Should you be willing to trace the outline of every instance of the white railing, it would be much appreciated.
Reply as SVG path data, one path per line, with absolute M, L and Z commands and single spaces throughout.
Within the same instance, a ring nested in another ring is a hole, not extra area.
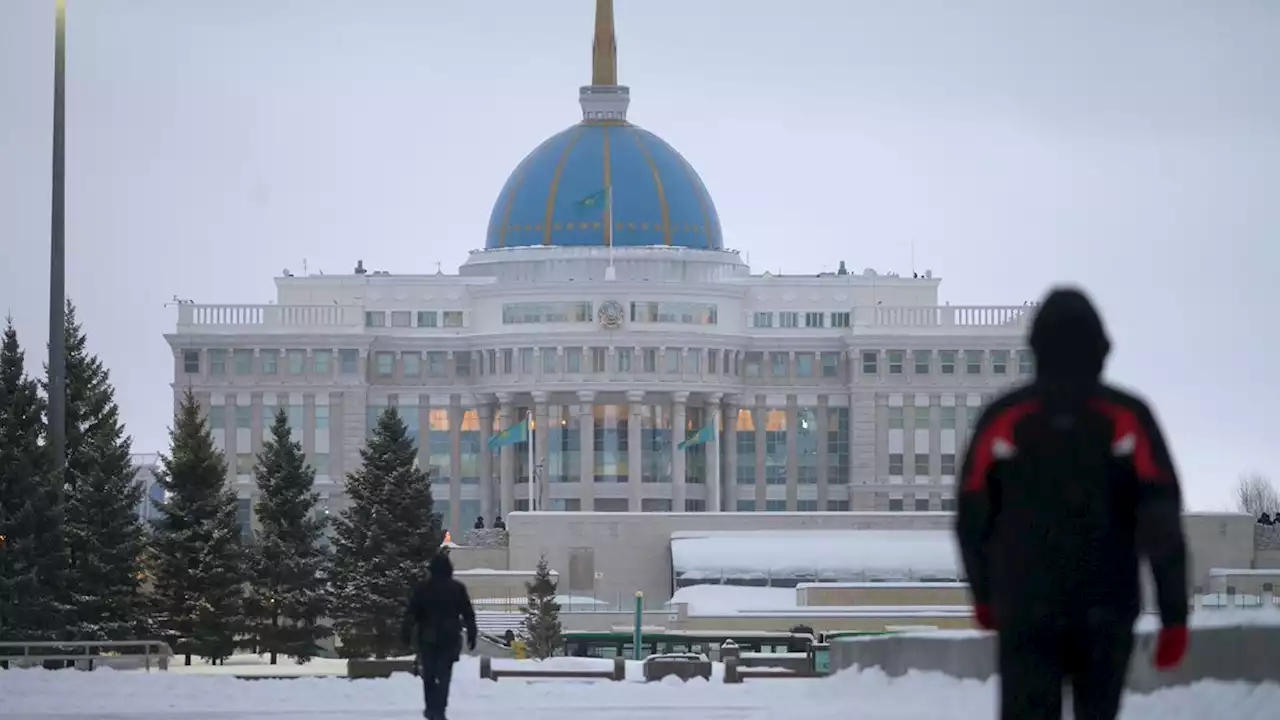
M 151 671 L 153 663 L 160 670 L 167 670 L 173 652 L 166 642 L 151 640 L 137 641 L 62 641 L 0 642 L 0 667 L 17 668 L 38 667 L 47 661 L 63 663 L 72 662 L 78 668 L 90 670 L 96 665 L 121 669 L 141 667 Z M 123 654 L 104 652 L 113 649 L 141 649 L 138 653 Z
M 1035 305 L 1020 306 L 940 306 L 926 307 L 894 306 L 879 306 L 854 309 L 855 324 L 877 327 L 904 327 L 915 328 L 948 327 L 970 328 L 983 327 L 1024 327 L 1033 315 Z
M 327 330 L 364 331 L 364 308 L 356 305 L 211 305 L 179 304 L 178 332 L 235 332 L 307 330 Z M 1011 306 L 872 306 L 852 308 L 853 329 L 978 329 L 1017 329 L 1026 327 L 1034 313 L 1035 305 Z M 394 333 L 401 329 L 375 328 L 376 333 Z
M 350 305 L 209 305 L 179 304 L 178 327 L 181 331 L 234 330 L 271 329 L 275 330 L 310 329 L 362 328 L 364 318 L 363 308 Z

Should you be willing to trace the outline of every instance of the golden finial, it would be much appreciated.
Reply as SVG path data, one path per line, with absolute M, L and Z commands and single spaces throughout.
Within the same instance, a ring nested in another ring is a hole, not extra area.
M 618 85 L 617 60 L 617 51 L 615 33 L 614 8 L 613 0 L 596 0 L 595 27 L 593 45 L 592 86 L 614 86 Z

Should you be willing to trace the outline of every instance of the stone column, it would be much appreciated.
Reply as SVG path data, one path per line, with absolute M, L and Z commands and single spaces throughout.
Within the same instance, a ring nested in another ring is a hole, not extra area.
M 541 472 L 537 472 L 535 479 L 538 484 L 535 490 L 538 509 L 548 509 L 551 497 L 549 484 L 547 480 L 547 469 L 546 464 L 549 432 L 551 428 L 548 403 L 549 393 L 541 391 L 536 391 L 531 394 L 535 405 L 534 455 L 536 468 L 541 468 Z
M 718 430 L 713 434 L 713 438 L 705 447 L 706 463 L 706 485 L 707 491 L 706 509 L 710 512 L 721 512 L 723 508 L 724 485 L 721 474 L 722 453 L 721 432 L 722 426 L 720 422 L 721 402 L 722 394 L 717 393 L 707 396 L 705 405 L 707 421 L 715 423 L 714 427 Z
M 724 479 L 722 484 L 726 491 L 726 497 L 722 498 L 722 508 L 727 511 L 731 508 L 736 508 L 738 459 L 736 446 L 739 403 L 739 397 L 731 396 L 725 399 L 724 416 L 724 430 L 722 438 L 725 450 L 724 457 Z
M 511 512 L 515 509 L 515 476 L 514 446 L 507 445 L 500 448 L 499 453 L 500 481 L 500 512 L 504 519 Z M 500 430 L 504 431 L 513 425 L 514 408 L 509 394 L 498 393 L 499 408 L 498 413 Z
M 819 395 L 818 399 L 815 431 L 818 437 L 817 444 L 817 502 L 819 511 L 827 511 L 830 494 L 829 457 L 828 439 L 829 435 L 829 399 L 827 395 Z
M 580 444 L 581 503 L 582 511 L 589 512 L 594 510 L 595 459 L 594 436 L 594 407 L 595 391 L 582 391 L 577 394 L 580 405 L 578 409 Z
M 629 512 L 640 512 L 643 498 L 643 478 L 642 429 L 644 406 L 644 391 L 627 391 L 626 396 L 628 403 L 628 468 Z M 637 357 L 632 360 L 639 360 L 637 348 Z
M 477 414 L 479 422 L 479 482 L 481 513 L 485 520 L 486 527 L 491 527 L 494 519 L 492 471 L 492 454 L 488 449 L 488 443 L 492 435 L 492 427 L 494 415 L 494 409 L 491 404 L 477 398 Z
M 798 496 L 798 444 L 800 428 L 798 413 L 798 403 L 797 396 L 788 394 L 786 398 L 786 413 L 787 433 L 786 452 L 787 456 L 786 465 L 786 511 L 795 512 L 797 508 Z
M 451 529 L 460 531 L 464 528 L 469 527 L 466 523 L 474 522 L 473 518 L 461 519 L 460 510 L 462 473 L 461 432 L 461 427 L 463 419 L 463 410 L 461 406 L 461 397 L 457 395 L 450 395 L 448 414 L 451 459 L 450 463 L 449 502 L 450 511 L 448 520 Z M 420 434 L 424 432 L 420 427 Z
M 671 445 L 672 458 L 671 462 L 672 484 L 672 510 L 676 512 L 683 512 L 687 493 L 686 480 L 686 452 L 679 447 L 686 437 L 687 403 L 690 392 L 674 392 L 672 396 L 672 422 Z

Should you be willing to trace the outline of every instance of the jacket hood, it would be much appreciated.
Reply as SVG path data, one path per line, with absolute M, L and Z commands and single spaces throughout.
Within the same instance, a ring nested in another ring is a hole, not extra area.
M 428 568 L 433 578 L 447 579 L 452 577 L 454 570 L 452 563 L 447 553 L 442 552 L 435 555 L 429 562 Z
M 1094 305 L 1082 291 L 1074 288 L 1054 288 L 1040 305 L 1030 329 L 1029 344 L 1035 356 L 1037 377 L 1041 379 L 1073 381 L 1090 381 L 1099 379 L 1110 350 L 1110 343 L 1102 321 Z

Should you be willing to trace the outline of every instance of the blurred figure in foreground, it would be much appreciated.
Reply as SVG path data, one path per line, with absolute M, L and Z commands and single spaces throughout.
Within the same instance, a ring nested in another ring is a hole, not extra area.
M 1098 313 L 1083 292 L 1057 288 L 1039 305 L 1028 340 L 1036 361 L 1036 379 L 992 401 L 979 420 L 963 463 L 956 529 L 979 626 L 998 632 L 1001 720 L 1058 720 L 1062 715 L 1063 684 L 1070 681 L 1075 717 L 1085 720 L 1111 720 L 1117 717 L 1134 643 L 1133 626 L 1140 612 L 1139 558 L 1146 556 L 1154 573 L 1161 624 L 1155 666 L 1165 671 L 1180 665 L 1188 645 L 1187 571 L 1179 482 L 1158 424 L 1145 402 L 1100 380 L 1110 344 Z
M 429 563 L 430 577 L 413 587 L 402 626 L 401 637 L 403 643 L 416 648 L 420 675 L 423 684 L 425 708 L 424 717 L 428 720 L 445 720 L 453 666 L 460 658 L 465 630 L 468 649 L 474 651 L 478 639 L 475 613 L 465 585 L 453 578 L 453 566 L 446 552 L 440 552 Z

